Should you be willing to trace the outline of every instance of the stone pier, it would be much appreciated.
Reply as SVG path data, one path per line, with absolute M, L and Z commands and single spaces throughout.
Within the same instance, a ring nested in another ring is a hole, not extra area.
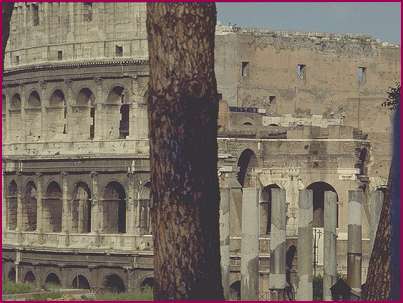
M 323 287 L 323 299 L 327 301 L 331 301 L 332 297 L 330 289 L 336 281 L 337 271 L 336 246 L 336 237 L 337 215 L 337 193 L 330 191 L 326 191 L 324 197 L 324 264 Z
M 286 287 L 286 193 L 284 189 L 274 188 L 272 192 L 271 231 L 270 246 L 270 265 L 269 288 L 271 292 L 271 299 L 280 300 L 284 300 L 284 290 Z
M 227 187 L 220 189 L 220 242 L 221 264 L 222 286 L 223 286 L 224 296 L 225 299 L 229 299 L 229 279 L 230 269 L 229 271 L 230 263 L 230 209 L 230 205 L 231 189 Z
M 259 241 L 258 237 L 259 233 L 259 222 L 258 218 L 259 212 L 258 213 L 259 205 L 259 188 L 253 187 L 243 188 L 242 203 L 242 229 L 241 252 L 241 300 L 258 300 L 259 282 L 259 276 L 258 265 L 259 261 L 258 257 L 259 253 Z
M 363 194 L 362 190 L 349 190 L 348 219 L 348 239 L 347 262 L 347 281 L 349 285 L 356 294 L 360 296 L 361 290 L 362 254 L 362 220 L 361 213 L 362 209 Z
M 313 297 L 312 272 L 313 252 L 313 229 L 312 225 L 313 217 L 313 190 L 301 190 L 299 193 L 299 207 L 298 230 L 298 245 L 297 250 L 298 260 L 297 264 L 298 268 L 298 274 L 299 280 L 296 298 L 298 300 L 311 301 Z

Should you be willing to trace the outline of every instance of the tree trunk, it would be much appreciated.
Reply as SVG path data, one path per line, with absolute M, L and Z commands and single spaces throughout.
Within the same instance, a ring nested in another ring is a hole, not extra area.
M 214 48 L 216 12 L 214 3 L 147 3 L 147 23 L 150 71 L 148 106 L 151 172 L 151 187 L 153 204 L 151 210 L 154 241 L 154 299 L 224 299 L 221 283 L 219 245 L 219 189 L 217 171 L 217 133 L 218 99 L 214 69 Z
M 14 4 L 13 2 L 3 2 L 2 5 L 2 67 L 4 70 L 4 59 L 6 47 L 9 35 L 10 29 L 10 23 L 13 10 Z
M 388 189 L 385 195 L 379 221 L 379 223 L 369 264 L 366 283 L 364 285 L 362 293 L 362 298 L 365 300 L 386 300 L 390 297 L 391 281 L 390 267 L 391 257 L 390 249 L 391 241 L 391 229 L 390 206 L 391 198 L 390 194 L 391 190 L 391 175 L 389 175 Z

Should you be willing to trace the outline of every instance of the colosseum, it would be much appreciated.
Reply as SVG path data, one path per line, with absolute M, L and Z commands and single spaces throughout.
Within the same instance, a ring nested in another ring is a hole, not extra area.
M 35 3 L 17 3 L 13 13 L 9 41 L 5 55 L 2 97 L 2 181 L 2 248 L 3 279 L 34 283 L 39 287 L 51 282 L 66 288 L 105 288 L 121 291 L 134 291 L 153 284 L 153 244 L 150 226 L 150 178 L 147 111 L 148 59 L 145 3 Z M 223 263 L 227 259 L 227 283 L 231 297 L 240 296 L 242 260 L 248 257 L 248 243 L 241 237 L 257 225 L 258 261 L 256 272 L 260 297 L 272 289 L 270 276 L 271 260 L 272 200 L 281 193 L 286 216 L 285 242 L 287 282 L 294 287 L 298 281 L 298 230 L 301 214 L 298 201 L 301 190 L 310 188 L 314 245 L 311 266 L 314 275 L 322 274 L 326 265 L 324 254 L 324 228 L 327 220 L 336 221 L 337 272 L 344 276 L 347 272 L 349 208 L 349 191 L 362 191 L 362 204 L 356 216 L 362 221 L 362 258 L 361 279 L 364 283 L 391 162 L 391 112 L 381 105 L 387 96 L 387 89 L 400 80 L 400 46 L 380 41 L 365 35 L 286 32 L 218 25 L 216 31 L 216 73 L 220 98 L 219 129 L 219 173 L 222 201 L 223 230 L 228 230 L 227 253 L 223 251 Z M 335 193 L 333 212 L 324 214 L 325 194 L 329 191 Z

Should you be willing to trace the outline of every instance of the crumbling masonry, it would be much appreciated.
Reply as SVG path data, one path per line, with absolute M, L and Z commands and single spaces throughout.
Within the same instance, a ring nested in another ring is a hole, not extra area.
M 391 161 L 390 113 L 380 105 L 385 100 L 387 88 L 400 78 L 400 47 L 362 36 L 314 33 L 296 33 L 217 26 L 216 41 L 216 73 L 221 96 L 219 120 L 219 172 L 223 202 L 221 213 L 223 282 L 227 295 L 244 297 L 268 299 L 270 290 L 281 297 L 287 294 L 276 289 L 285 280 L 292 293 L 310 295 L 310 289 L 298 289 L 299 257 L 312 258 L 312 263 L 305 266 L 307 277 L 325 272 L 326 279 L 333 279 L 335 268 L 324 264 L 324 252 L 333 256 L 337 272 L 346 275 L 348 266 L 354 267 L 349 276 L 356 286 L 365 279 L 369 256 Z M 134 290 L 152 284 L 153 253 L 149 211 L 149 154 L 146 106 L 148 66 L 144 3 L 55 3 L 17 3 L 13 14 L 9 44 L 6 52 L 2 94 L 3 150 L 3 278 L 35 283 L 39 286 L 49 282 L 58 283 L 65 287 L 102 287 L 117 290 Z M 316 239 L 315 248 L 308 245 L 303 252 L 297 234 L 303 229 L 299 197 L 301 192 L 312 192 L 312 199 L 304 204 L 304 210 L 312 208 L 312 237 Z M 354 222 L 349 219 L 349 191 L 362 191 L 362 201 L 354 204 L 354 212 L 361 213 L 360 235 Z M 350 229 L 360 243 L 347 243 Z M 287 217 L 272 221 L 272 212 L 283 214 Z M 272 254 L 278 254 L 278 259 L 270 261 Z M 354 262 L 362 263 L 362 269 L 355 267 Z M 278 240 L 273 248 L 272 235 Z M 270 265 L 278 269 L 271 273 Z

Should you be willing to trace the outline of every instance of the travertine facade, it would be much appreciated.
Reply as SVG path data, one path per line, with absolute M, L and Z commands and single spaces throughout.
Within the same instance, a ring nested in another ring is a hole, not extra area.
M 3 276 L 22 281 L 36 281 L 39 286 L 57 278 L 64 287 L 103 287 L 132 290 L 152 282 L 152 240 L 149 218 L 149 169 L 146 102 L 148 77 L 147 44 L 145 28 L 145 5 L 132 3 L 29 3 L 16 5 L 6 54 L 3 87 Z M 230 255 L 228 284 L 233 295 L 240 290 L 241 228 L 243 188 L 259 188 L 259 218 L 245 218 L 259 221 L 259 288 L 262 299 L 270 289 L 269 273 L 271 218 L 271 189 L 280 187 L 286 191 L 287 281 L 295 286 L 299 189 L 313 189 L 313 225 L 317 240 L 315 268 L 322 273 L 323 261 L 324 191 L 337 192 L 337 270 L 345 274 L 347 269 L 348 191 L 362 188 L 364 192 L 362 211 L 363 259 L 363 282 L 368 264 L 371 229 L 377 207 L 371 202 L 379 200 L 379 191 L 385 187 L 390 163 L 390 113 L 381 106 L 389 86 L 400 78 L 400 47 L 379 42 L 369 37 L 311 33 L 286 33 L 218 26 L 216 38 L 216 71 L 219 91 L 222 95 L 219 123 L 219 173 L 222 187 L 229 193 Z

